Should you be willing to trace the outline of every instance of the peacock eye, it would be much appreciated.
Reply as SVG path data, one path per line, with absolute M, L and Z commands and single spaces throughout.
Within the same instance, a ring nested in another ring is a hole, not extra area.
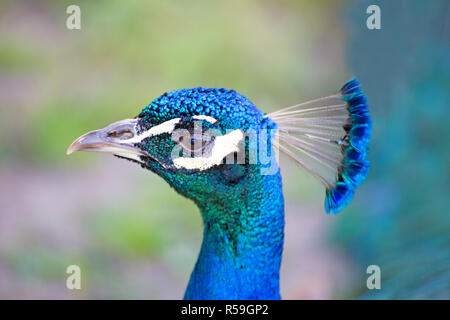
M 191 156 L 200 156 L 206 147 L 213 140 L 212 136 L 205 134 L 188 134 L 184 135 L 180 135 L 177 139 L 178 144 Z

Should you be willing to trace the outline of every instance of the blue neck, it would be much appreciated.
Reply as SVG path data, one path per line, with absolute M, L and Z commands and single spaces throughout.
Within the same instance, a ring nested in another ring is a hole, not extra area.
M 274 175 L 252 175 L 237 187 L 245 190 L 237 197 L 228 196 L 227 201 L 213 201 L 207 204 L 200 205 L 205 226 L 202 247 L 196 264 L 191 276 L 184 298 L 189 299 L 280 299 L 279 286 L 279 271 L 283 246 L 284 212 L 284 203 L 282 193 L 280 172 Z

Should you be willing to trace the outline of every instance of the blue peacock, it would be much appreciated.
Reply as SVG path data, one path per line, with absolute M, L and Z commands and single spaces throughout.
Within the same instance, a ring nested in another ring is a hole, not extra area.
M 357 187 L 362 183 L 368 173 L 369 163 L 366 159 L 371 132 L 371 123 L 366 96 L 362 93 L 360 84 L 355 78 L 344 85 L 337 94 L 313 100 L 266 114 L 257 109 L 251 101 L 233 90 L 213 88 L 197 88 L 176 90 L 162 95 L 146 106 L 136 118 L 119 121 L 103 129 L 90 132 L 75 140 L 67 151 L 68 155 L 76 150 L 104 152 L 135 162 L 163 178 L 179 193 L 195 202 L 201 213 L 204 225 L 203 240 L 200 252 L 185 293 L 184 299 L 280 299 L 279 272 L 283 248 L 284 228 L 284 204 L 281 175 L 275 155 L 280 151 L 292 159 L 322 182 L 325 187 L 325 212 L 336 214 L 349 204 Z M 262 158 L 271 159 L 270 164 Z

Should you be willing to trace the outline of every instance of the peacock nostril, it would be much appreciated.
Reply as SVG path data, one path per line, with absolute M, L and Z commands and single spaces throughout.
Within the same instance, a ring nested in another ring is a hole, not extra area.
M 131 138 L 135 135 L 129 130 L 123 130 L 119 131 L 117 130 L 113 130 L 109 132 L 108 133 L 108 137 L 113 138 L 117 138 L 121 140 L 126 140 Z

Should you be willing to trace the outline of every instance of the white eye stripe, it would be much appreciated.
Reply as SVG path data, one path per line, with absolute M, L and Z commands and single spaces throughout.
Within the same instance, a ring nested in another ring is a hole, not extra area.
M 206 115 L 195 115 L 191 118 L 198 120 L 204 120 L 210 122 L 212 124 L 216 123 L 218 121 L 214 118 Z
M 171 133 L 175 130 L 175 125 L 180 122 L 181 118 L 175 118 L 170 120 L 169 120 L 162 123 L 149 129 L 149 130 L 143 132 L 139 135 L 137 135 L 129 139 L 123 140 L 119 143 L 132 144 L 139 143 L 146 138 L 153 136 L 159 135 L 163 133 Z M 191 118 L 193 119 L 200 120 L 204 120 L 213 124 L 218 121 L 210 116 L 204 115 L 196 115 Z
M 115 152 L 112 154 L 119 156 L 133 160 L 134 160 L 140 163 L 144 163 L 141 159 L 139 155 L 134 154 L 130 152 L 131 153 L 123 152 Z
M 149 130 L 145 131 L 139 135 L 137 135 L 132 138 L 125 140 L 120 141 L 120 143 L 130 144 L 135 143 L 139 143 L 144 139 L 153 136 L 159 135 L 163 133 L 171 133 L 175 130 L 175 125 L 182 119 L 180 118 L 176 118 L 169 120 L 162 123 L 149 129 Z
M 239 151 L 239 144 L 242 140 L 244 136 L 242 130 L 238 129 L 222 136 L 216 136 L 213 148 L 209 157 L 178 157 L 172 160 L 176 168 L 197 169 L 202 171 L 210 168 L 215 165 L 219 165 L 226 156 L 231 153 Z

